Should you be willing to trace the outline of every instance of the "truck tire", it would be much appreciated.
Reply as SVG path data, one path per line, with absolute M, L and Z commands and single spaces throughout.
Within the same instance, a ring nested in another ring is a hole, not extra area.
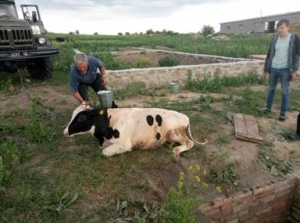
M 45 79 L 50 78 L 52 77 L 53 69 L 53 61 L 51 57 L 49 58 L 43 58 L 35 59 L 32 64 L 28 65 L 27 68 L 28 71 L 33 79 Z

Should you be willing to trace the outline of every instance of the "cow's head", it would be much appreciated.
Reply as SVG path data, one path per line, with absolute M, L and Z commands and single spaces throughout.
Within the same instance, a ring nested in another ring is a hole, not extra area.
M 66 137 L 74 136 L 74 135 L 90 133 L 92 134 L 95 132 L 95 128 L 106 130 L 109 122 L 107 113 L 107 109 L 102 109 L 98 108 L 92 109 L 93 108 L 88 108 L 85 106 L 80 105 L 80 106 L 76 108 L 73 112 L 71 120 L 68 125 L 64 130 L 63 132 Z

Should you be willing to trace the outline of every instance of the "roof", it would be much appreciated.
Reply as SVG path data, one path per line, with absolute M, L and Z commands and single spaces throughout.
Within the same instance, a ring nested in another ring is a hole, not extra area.
M 240 20 L 225 22 L 219 24 L 226 24 L 230 23 L 243 22 L 251 20 L 262 19 L 273 18 L 271 17 L 278 16 L 283 16 L 290 15 L 299 14 L 300 16 L 300 11 L 296 11 L 294 12 L 290 12 L 281 14 L 277 14 L 266 16 L 252 18 Z

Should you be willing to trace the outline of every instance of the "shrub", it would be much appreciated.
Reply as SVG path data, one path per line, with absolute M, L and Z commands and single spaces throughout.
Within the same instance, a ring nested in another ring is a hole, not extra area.
M 158 61 L 159 66 L 162 67 L 167 67 L 176 66 L 180 64 L 180 61 L 178 59 L 167 56 L 162 58 Z

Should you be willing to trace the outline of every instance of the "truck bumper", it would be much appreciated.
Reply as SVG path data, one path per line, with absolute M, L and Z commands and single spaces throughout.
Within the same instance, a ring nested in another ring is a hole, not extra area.
M 56 48 L 51 48 L 47 47 L 49 48 L 39 48 L 36 50 L 28 50 L 8 51 L 0 51 L 0 61 L 27 61 L 31 59 L 40 58 L 52 57 L 58 55 L 59 53 L 58 49 Z

